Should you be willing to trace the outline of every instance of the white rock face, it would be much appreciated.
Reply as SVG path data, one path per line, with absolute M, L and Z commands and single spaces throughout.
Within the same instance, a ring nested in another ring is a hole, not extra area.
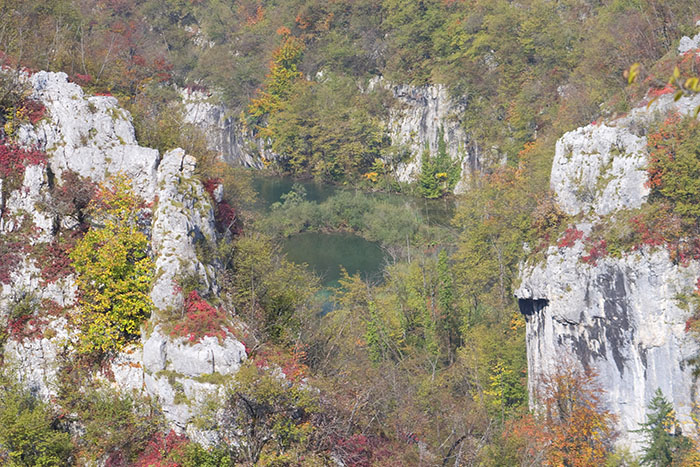
M 685 266 L 672 262 L 665 250 L 631 252 L 618 259 L 610 257 L 599 259 L 596 265 L 583 263 L 580 258 L 587 253 L 580 239 L 572 248 L 549 247 L 545 260 L 533 265 L 523 265 L 520 276 L 521 284 L 516 293 L 526 322 L 530 399 L 534 405 L 542 375 L 551 374 L 561 361 L 572 361 L 596 372 L 607 406 L 618 418 L 619 443 L 638 453 L 644 440 L 635 432 L 646 419 L 647 406 L 658 387 L 674 406 L 684 432 L 697 433 L 690 413 L 700 401 L 699 387 L 689 360 L 700 352 L 697 341 L 685 332 L 686 323 L 692 314 L 681 305 L 678 296 L 692 293 L 700 273 L 700 263 L 694 261 Z M 647 156 L 645 131 L 654 120 L 664 118 L 670 110 L 688 115 L 700 102 L 700 97 L 684 98 L 674 103 L 671 95 L 665 95 L 649 107 L 637 108 L 624 118 L 598 125 L 590 125 L 565 134 L 557 143 L 551 178 L 551 187 L 564 211 L 571 215 L 581 215 L 577 228 L 587 234 L 601 216 L 625 209 L 638 208 L 646 201 L 649 190 L 645 187 Z
M 462 167 L 462 178 L 481 167 L 480 152 L 475 143 L 468 137 L 458 118 L 464 111 L 464 106 L 450 98 L 447 89 L 442 85 L 430 85 L 418 87 L 407 85 L 392 85 L 379 78 L 375 78 L 370 83 L 370 89 L 379 86 L 387 87 L 401 105 L 390 110 L 390 118 L 388 124 L 389 132 L 393 145 L 405 145 L 410 151 L 413 157 L 409 162 L 400 164 L 397 170 L 397 178 L 402 182 L 414 181 L 421 172 L 421 157 L 426 146 L 433 155 L 437 152 L 440 139 L 440 132 L 444 130 L 444 136 L 447 152 L 453 160 L 460 160 Z M 455 191 L 463 191 L 465 187 L 461 182 Z
M 156 308 L 164 312 L 181 309 L 183 305 L 183 298 L 176 288 L 177 281 L 187 275 L 195 275 L 200 281 L 211 289 L 215 271 L 213 265 L 203 265 L 196 253 L 196 244 L 209 248 L 216 240 L 213 209 L 208 196 L 201 184 L 194 176 L 196 160 L 181 149 L 176 149 L 165 154 L 158 170 L 158 203 L 154 211 L 151 244 L 154 253 L 156 268 L 156 278 L 154 282 L 151 297 Z
M 107 96 L 85 96 L 80 86 L 68 82 L 66 73 L 41 72 L 31 75 L 29 81 L 33 89 L 32 96 L 43 103 L 50 118 L 41 122 L 36 128 L 25 126 L 19 131 L 19 139 L 25 144 L 35 144 L 50 155 L 50 166 L 59 181 L 64 170 L 72 170 L 85 177 L 100 181 L 110 174 L 122 173 L 131 179 L 137 194 L 152 202 L 155 191 L 156 170 L 159 162 L 158 150 L 138 146 L 130 114 L 118 106 L 116 98 Z
M 621 435 L 619 442 L 638 452 L 643 440 L 639 433 L 634 433 L 646 419 L 647 406 L 658 387 L 672 403 L 685 432 L 695 433 L 691 412 L 700 399 L 690 360 L 700 349 L 696 341 L 685 332 L 685 324 L 691 313 L 681 308 L 676 298 L 678 294 L 691 292 L 700 273 L 700 264 L 694 263 L 685 268 L 672 264 L 666 251 L 633 253 L 619 260 L 612 258 L 601 259 L 596 266 L 579 262 L 584 246 L 579 241 L 575 247 L 558 249 L 552 246 L 545 262 L 525 268 L 522 272 L 523 283 L 516 292 L 521 309 L 527 321 L 527 340 L 530 400 L 538 389 L 538 378 L 554 371 L 561 358 L 566 357 L 596 371 L 608 409 L 619 417 L 617 425 Z
M 267 141 L 255 137 L 251 132 L 246 130 L 236 117 L 231 115 L 228 109 L 213 96 L 200 91 L 192 91 L 181 89 L 182 101 L 185 107 L 184 119 L 188 123 L 194 124 L 202 130 L 206 136 L 209 148 L 220 153 L 225 161 L 231 164 L 257 168 L 264 168 L 262 157 L 268 160 L 274 160 L 279 157 L 269 150 Z
M 157 197 L 158 203 L 154 213 L 151 243 L 155 259 L 156 275 L 151 294 L 157 315 L 166 316 L 183 309 L 184 298 L 177 282 L 186 276 L 194 276 L 212 292 L 216 292 L 216 264 L 204 264 L 197 255 L 197 244 L 204 248 L 211 248 L 216 240 L 213 209 L 208 195 L 195 175 L 196 160 L 180 148 L 164 154 L 158 170 Z M 201 381 L 196 378 L 211 374 L 230 375 L 236 372 L 246 357 L 245 346 L 229 334 L 221 343 L 216 337 L 205 337 L 194 345 L 181 338 L 171 338 L 157 325 L 143 343 L 142 361 L 144 370 L 143 380 L 146 391 L 160 402 L 166 417 L 176 429 L 199 436 L 190 422 L 197 404 L 202 402 L 206 395 L 216 390 L 216 385 Z
M 245 346 L 230 335 L 221 342 L 215 337 L 205 337 L 199 343 L 191 344 L 180 338 L 172 338 L 163 333 L 158 325 L 143 344 L 143 364 L 145 369 L 144 382 L 147 391 L 158 399 L 168 420 L 180 431 L 195 432 L 195 428 L 188 425 L 193 414 L 192 410 L 208 396 L 217 390 L 217 385 L 201 381 L 198 377 L 215 374 L 222 375 L 234 375 L 246 358 Z
M 648 108 L 644 107 L 634 109 L 626 117 L 600 124 L 592 124 L 567 133 L 557 142 L 550 183 L 560 205 L 567 214 L 574 215 L 580 214 L 605 215 L 620 209 L 638 208 L 644 203 L 649 191 L 645 185 L 647 178 L 645 170 L 648 154 L 647 150 L 646 129 L 656 120 L 664 118 L 669 112 L 690 115 L 700 103 L 700 95 L 673 102 L 673 94 L 662 96 Z
M 80 87 L 68 82 L 65 74 L 40 72 L 27 79 L 33 87 L 33 95 L 47 107 L 47 118 L 34 127 L 26 125 L 19 129 L 18 138 L 23 145 L 36 145 L 48 153 L 48 166 L 60 182 L 63 171 L 70 169 L 97 182 L 121 172 L 132 179 L 136 193 L 154 204 L 150 239 L 157 274 L 151 294 L 156 310 L 152 318 L 156 323 L 159 316 L 183 309 L 183 298 L 176 282 L 181 278 L 194 275 L 209 292 L 217 292 L 215 279 L 219 265 L 208 263 L 197 256 L 198 246 L 211 246 L 216 239 L 213 208 L 208 195 L 195 175 L 196 160 L 180 149 L 170 151 L 161 158 L 157 150 L 142 147 L 137 144 L 129 114 L 118 106 L 113 97 L 86 97 Z M 246 357 L 245 346 L 229 334 L 220 343 L 217 338 L 207 337 L 194 344 L 169 336 L 156 324 L 155 331 L 116 356 L 110 366 L 114 386 L 124 393 L 148 394 L 160 402 L 172 427 L 198 438 L 199 434 L 190 422 L 197 403 L 219 386 L 200 380 L 208 374 L 233 375 Z M 37 339 L 9 340 L 2 349 L 4 358 L 15 366 L 22 381 L 46 400 L 55 395 L 58 357 L 65 343 L 74 337 L 65 318 L 53 318 L 48 327 L 54 332 Z M 9 235 L 21 227 L 23 218 L 31 219 L 37 228 L 29 243 L 46 243 L 52 241 L 57 218 L 42 207 L 51 203 L 47 167 L 31 166 L 26 169 L 22 186 L 8 194 L 0 226 L 0 235 Z M 11 275 L 11 283 L 0 288 L 0 323 L 5 326 L 12 304 L 28 293 L 34 294 L 36 301 L 51 300 L 60 306 L 70 307 L 76 304 L 76 285 L 72 275 L 55 283 L 43 284 L 37 263 L 25 254 Z

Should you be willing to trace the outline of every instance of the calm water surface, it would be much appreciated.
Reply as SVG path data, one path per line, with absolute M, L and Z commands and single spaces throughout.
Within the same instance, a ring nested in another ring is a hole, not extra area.
M 329 233 L 305 232 L 286 239 L 282 242 L 282 247 L 288 258 L 298 264 L 306 263 L 322 280 L 324 287 L 336 288 L 341 274 L 341 268 L 345 268 L 350 275 L 359 274 L 362 278 L 375 282 L 381 282 L 382 272 L 387 260 L 387 256 L 380 246 L 359 236 L 348 233 Z M 323 184 L 309 180 L 300 181 L 287 177 L 253 175 L 253 186 L 258 193 L 258 209 L 267 211 L 273 203 L 280 201 L 282 195 L 291 191 L 295 183 L 301 184 L 306 191 L 306 200 L 320 203 L 346 188 L 334 185 Z M 419 199 L 401 195 L 377 193 L 367 195 L 378 197 L 391 202 L 408 203 L 412 209 L 417 210 L 426 222 L 437 224 L 448 224 L 453 215 L 454 205 L 452 201 Z
M 372 281 L 380 281 L 387 256 L 378 244 L 368 241 L 356 235 L 344 233 L 327 233 L 306 232 L 294 236 L 283 241 L 282 246 L 289 259 L 297 263 L 307 263 L 321 278 L 324 285 L 328 287 L 337 287 L 342 267 L 351 275 L 358 274 L 363 278 Z

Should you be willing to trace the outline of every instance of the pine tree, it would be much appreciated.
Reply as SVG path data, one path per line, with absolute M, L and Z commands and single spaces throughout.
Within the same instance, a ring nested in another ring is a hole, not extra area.
M 682 459 L 684 454 L 691 446 L 690 440 L 681 433 L 672 405 L 664 396 L 659 387 L 648 406 L 647 420 L 638 431 L 646 435 L 648 443 L 644 450 L 643 464 L 661 467 L 676 465 Z

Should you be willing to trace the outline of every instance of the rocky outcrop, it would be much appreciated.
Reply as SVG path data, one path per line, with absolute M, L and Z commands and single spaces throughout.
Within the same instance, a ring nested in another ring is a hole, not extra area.
M 185 122 L 193 124 L 201 130 L 206 137 L 209 149 L 218 152 L 224 160 L 230 164 L 258 168 L 264 168 L 263 160 L 273 160 L 278 157 L 268 149 L 268 142 L 255 136 L 250 130 L 246 129 L 237 117 L 230 114 L 229 109 L 225 106 L 214 96 L 201 91 L 194 91 L 183 89 L 181 95 L 185 110 L 184 115 Z
M 441 136 L 446 144 L 447 152 L 453 160 L 459 160 L 462 167 L 462 179 L 471 172 L 480 169 L 482 163 L 478 146 L 467 135 L 460 121 L 460 115 L 464 113 L 466 106 L 462 103 L 451 98 L 446 87 L 442 85 L 427 85 L 418 87 L 407 85 L 396 85 L 385 82 L 382 78 L 375 78 L 370 83 L 369 90 L 381 86 L 389 90 L 397 101 L 399 105 L 391 109 L 388 125 L 389 133 L 393 145 L 406 147 L 411 155 L 409 160 L 398 165 L 396 174 L 399 181 L 404 182 L 415 180 L 421 172 L 421 157 L 426 147 L 433 155 L 437 152 Z M 465 187 L 462 182 L 456 187 L 457 192 L 463 191 Z
M 527 349 L 531 403 L 535 405 L 543 375 L 552 374 L 560 363 L 575 364 L 596 371 L 607 407 L 617 416 L 618 443 L 638 452 L 643 441 L 636 431 L 646 419 L 647 406 L 658 387 L 672 403 L 685 433 L 696 433 L 692 412 L 699 402 L 698 385 L 690 359 L 697 356 L 700 349 L 696 340 L 686 332 L 686 323 L 692 314 L 679 297 L 691 294 L 700 275 L 700 263 L 692 262 L 682 265 L 672 261 L 667 250 L 642 248 L 625 254 L 620 258 L 606 257 L 584 261 L 584 240 L 577 240 L 573 246 L 564 247 L 550 246 L 542 260 L 523 264 L 520 276 L 521 283 L 516 292 L 520 308 L 527 321 Z M 645 185 L 647 160 L 646 131 L 650 124 L 670 112 L 689 113 L 700 103 L 700 97 L 684 98 L 677 102 L 668 94 L 649 106 L 636 109 L 624 118 L 584 127 L 566 134 L 557 143 L 551 178 L 551 187 L 564 211 L 577 219 L 575 227 L 587 235 L 597 222 L 615 222 L 615 212 L 641 207 L 650 192 Z
M 522 274 L 523 282 L 517 292 L 520 308 L 527 321 L 527 342 L 530 398 L 535 398 L 542 375 L 553 374 L 559 364 L 573 361 L 596 372 L 607 408 L 618 417 L 619 442 L 637 451 L 642 440 L 640 434 L 635 432 L 646 419 L 647 406 L 658 387 L 674 405 L 678 418 L 687 434 L 696 432 L 691 413 L 698 402 L 698 385 L 693 375 L 694 366 L 688 361 L 699 353 L 697 341 L 684 330 L 690 314 L 677 297 L 692 290 L 700 273 L 700 265 L 695 263 L 683 268 L 673 263 L 666 251 L 642 251 L 627 255 L 620 259 L 606 258 L 593 265 L 584 264 L 579 260 L 583 253 L 583 243 L 579 242 L 572 248 L 551 248 L 544 262 L 524 268 Z
M 204 288 L 216 293 L 216 264 L 208 263 L 196 253 L 213 248 L 216 241 L 213 209 L 207 193 L 195 176 L 196 160 L 179 148 L 165 154 L 158 169 L 158 203 L 154 213 L 151 243 L 155 258 L 156 272 L 151 295 L 158 316 L 169 316 L 182 311 L 185 301 L 177 282 L 186 277 L 193 278 Z M 182 337 L 172 337 L 157 323 L 154 330 L 144 338 L 142 356 L 144 390 L 159 401 L 165 416 L 179 431 L 186 431 L 195 439 L 202 437 L 189 422 L 198 405 L 217 388 L 211 381 L 236 372 L 246 357 L 245 346 L 228 333 L 221 341 L 215 337 L 205 337 L 198 342 L 191 343 Z
M 66 73 L 51 73 L 41 71 L 28 78 L 32 88 L 32 97 L 41 100 L 51 118 L 41 121 L 37 127 L 26 125 L 19 130 L 18 140 L 27 145 L 36 145 L 50 155 L 49 164 L 58 181 L 65 170 L 70 170 L 99 182 L 111 174 L 122 173 L 132 180 L 136 192 L 148 201 L 152 201 L 155 193 L 156 172 L 160 158 L 157 150 L 138 146 L 130 114 L 119 106 L 116 98 L 109 96 L 85 96 L 80 86 L 68 82 Z
M 197 255 L 216 242 L 213 207 L 208 195 L 195 175 L 196 160 L 179 148 L 160 156 L 157 150 L 141 147 L 136 141 L 129 113 L 119 107 L 115 98 L 107 96 L 85 96 L 80 87 L 68 82 L 65 74 L 40 72 L 24 78 L 32 88 L 32 95 L 47 108 L 47 118 L 35 125 L 23 125 L 16 135 L 21 144 L 42 148 L 48 155 L 47 166 L 33 165 L 26 168 L 21 186 L 7 194 L 0 224 L 2 234 L 7 235 L 17 231 L 29 219 L 33 228 L 27 242 L 33 245 L 51 243 L 60 219 L 46 207 L 52 204 L 49 180 L 60 185 L 62 176 L 68 169 L 97 182 L 120 173 L 132 179 L 134 191 L 152 204 L 152 225 L 143 228 L 150 237 L 156 270 L 151 296 L 156 310 L 144 331 L 142 342 L 131 345 L 111 362 L 112 384 L 121 391 L 148 395 L 160 402 L 167 419 L 175 429 L 197 435 L 190 421 L 198 402 L 217 388 L 222 376 L 234 374 L 246 357 L 245 346 L 227 331 L 223 338 L 205 337 L 198 342 L 171 336 L 159 323 L 163 317 L 183 312 L 183 296 L 176 282 L 183 277 L 195 277 L 203 288 L 216 293 L 217 263 Z M 75 334 L 65 317 L 50 317 L 42 331 L 30 337 L 10 338 L 2 349 L 5 362 L 15 366 L 22 381 L 46 399 L 55 394 L 59 355 L 70 349 L 70 341 Z M 5 324 L 13 307 L 25 299 L 40 307 L 47 300 L 67 309 L 77 306 L 75 281 L 72 275 L 48 284 L 42 280 L 37 260 L 25 253 L 0 292 L 0 323 Z
M 645 169 L 647 162 L 646 131 L 651 124 L 666 117 L 669 113 L 676 112 L 682 115 L 691 115 L 700 103 L 700 96 L 684 98 L 674 103 L 673 94 L 665 94 L 648 107 L 644 106 L 633 110 L 626 116 L 609 122 L 594 123 L 565 134 L 557 143 L 550 183 L 560 205 L 568 215 L 606 215 L 620 209 L 639 208 L 648 196 L 648 188 L 644 186 L 647 179 Z
M 481 168 L 482 162 L 478 145 L 467 136 L 459 117 L 465 110 L 465 105 L 450 97 L 446 87 L 442 85 L 411 86 L 390 84 L 378 77 L 371 80 L 367 89 L 371 90 L 382 87 L 390 91 L 396 100 L 397 106 L 389 110 L 388 132 L 393 145 L 404 148 L 410 153 L 408 160 L 397 164 L 396 175 L 399 181 L 408 182 L 417 179 L 421 169 L 421 157 L 426 147 L 433 154 L 437 153 L 440 137 L 444 138 L 448 153 L 452 159 L 460 161 L 463 176 Z M 263 159 L 270 161 L 280 157 L 270 151 L 268 142 L 256 137 L 239 122 L 215 96 L 199 91 L 182 90 L 181 95 L 185 110 L 185 121 L 199 127 L 207 137 L 210 149 L 219 152 L 226 161 L 232 164 L 260 168 L 264 166 Z M 466 187 L 463 182 L 457 185 L 456 192 L 464 191 Z
M 177 281 L 187 276 L 194 277 L 207 289 L 213 291 L 215 270 L 214 265 L 203 263 L 197 255 L 197 248 L 204 249 L 212 247 L 216 241 L 213 209 L 208 196 L 201 184 L 195 177 L 196 160 L 179 148 L 165 154 L 157 173 L 158 187 L 157 195 L 159 201 L 154 211 L 151 243 L 155 258 L 156 274 L 151 294 L 154 305 L 162 313 L 170 313 L 183 307 L 183 298 L 177 288 Z

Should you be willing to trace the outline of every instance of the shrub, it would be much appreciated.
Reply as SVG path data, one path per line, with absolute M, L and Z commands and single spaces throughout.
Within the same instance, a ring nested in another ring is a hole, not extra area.
M 668 202 L 672 207 L 673 212 L 679 216 L 688 225 L 696 229 L 698 220 L 700 216 L 700 205 L 697 201 L 700 197 L 700 125 L 695 119 L 672 116 L 667 119 L 654 131 L 648 135 L 649 161 L 647 171 L 649 176 L 648 185 L 651 190 L 650 200 Z
M 8 333 L 10 337 L 21 342 L 27 339 L 42 338 L 43 334 L 42 329 L 48 324 L 48 320 L 39 314 L 40 308 L 38 299 L 32 293 L 22 293 L 20 297 L 10 305 L 8 324 Z
M 3 373 L 0 377 L 0 432 L 0 463 L 12 466 L 44 466 L 67 465 L 72 449 L 70 434 L 60 429 L 57 418 L 48 405 L 40 401 L 26 389 Z
M 458 181 L 461 174 L 461 168 L 459 160 L 454 160 L 447 154 L 446 143 L 444 139 L 444 130 L 442 127 L 439 132 L 439 139 L 437 152 L 433 157 L 426 148 L 422 158 L 421 173 L 419 177 L 419 185 L 421 195 L 427 198 L 438 198 L 443 196 L 452 191 Z
M 590 264 L 594 266 L 597 265 L 597 260 L 604 257 L 608 255 L 607 247 L 607 243 L 605 239 L 603 239 L 598 241 L 588 242 L 588 254 L 581 257 L 581 260 L 585 263 Z
M 78 274 L 76 282 L 79 288 L 80 311 L 76 321 L 81 332 L 78 348 L 79 353 L 94 353 L 103 354 L 121 349 L 128 341 L 138 338 L 141 323 L 150 316 L 152 305 L 149 295 L 154 266 L 148 255 L 148 239 L 139 229 L 139 222 L 142 217 L 143 202 L 131 192 L 129 180 L 118 176 L 110 184 L 106 182 L 100 186 L 98 196 L 90 203 L 89 210 L 92 214 L 94 225 L 76 245 L 69 255 Z
M 154 434 L 151 438 L 145 450 L 139 456 L 135 465 L 137 467 L 177 467 L 182 465 L 171 460 L 172 457 L 182 453 L 188 442 L 187 437 L 183 435 L 180 435 L 171 430 L 166 436 L 159 432 Z
M 225 339 L 227 331 L 234 332 L 227 316 L 223 309 L 214 307 L 201 297 L 197 291 L 193 290 L 188 295 L 185 300 L 185 316 L 183 322 L 176 324 L 171 334 L 173 336 L 186 337 L 190 342 L 194 343 L 199 342 L 202 338 L 211 336 L 220 339 Z
M 51 243 L 46 244 L 42 244 L 40 248 L 36 248 L 34 252 L 35 256 L 40 267 L 40 272 L 42 279 L 43 285 L 54 283 L 68 276 L 74 272 L 69 252 L 71 245 L 54 239 Z
M 558 248 L 564 248 L 573 247 L 577 241 L 583 237 L 583 232 L 579 230 L 575 227 L 568 227 L 561 238 L 557 243 Z
M 6 140 L 0 140 L 0 176 L 3 180 L 3 196 L 21 185 L 26 168 L 31 165 L 45 165 L 47 160 L 46 154 L 36 149 L 25 149 Z

